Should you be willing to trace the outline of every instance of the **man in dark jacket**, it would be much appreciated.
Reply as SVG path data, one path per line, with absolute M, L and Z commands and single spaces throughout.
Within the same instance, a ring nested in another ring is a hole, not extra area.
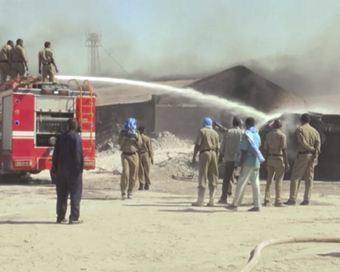
M 52 161 L 52 169 L 56 174 L 57 207 L 57 223 L 66 223 L 65 215 L 66 215 L 68 195 L 70 194 L 71 204 L 71 211 L 69 219 L 69 224 L 79 224 L 83 222 L 79 218 L 80 204 L 82 193 L 82 175 L 84 164 L 84 160 L 81 137 L 76 131 L 78 126 L 76 119 L 70 118 L 67 122 L 67 131 L 63 132 L 57 139 L 54 150 Z

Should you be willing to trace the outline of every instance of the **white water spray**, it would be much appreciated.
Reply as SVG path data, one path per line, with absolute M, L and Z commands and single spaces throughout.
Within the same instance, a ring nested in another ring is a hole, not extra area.
M 197 101 L 203 101 L 207 104 L 210 104 L 217 107 L 222 108 L 231 113 L 245 114 L 256 119 L 260 122 L 258 125 L 262 125 L 268 121 L 275 118 L 279 117 L 281 114 L 268 115 L 253 108 L 240 103 L 235 102 L 212 95 L 204 94 L 197 91 L 193 89 L 187 88 L 178 88 L 154 83 L 138 81 L 122 79 L 110 78 L 95 77 L 73 76 L 69 76 L 59 75 L 55 77 L 61 80 L 71 80 L 69 79 L 86 80 L 113 83 L 124 84 L 147 87 L 159 91 L 164 91 L 173 93 L 190 98 Z

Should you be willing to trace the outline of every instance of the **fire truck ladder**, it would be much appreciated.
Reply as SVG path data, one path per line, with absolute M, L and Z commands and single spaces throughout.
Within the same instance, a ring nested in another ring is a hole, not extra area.
M 75 79 L 72 79 L 68 81 L 68 85 L 70 88 L 70 82 L 75 81 L 78 86 L 80 92 L 79 99 L 79 124 L 80 128 L 81 128 L 83 123 L 89 123 L 90 131 L 89 129 L 90 135 L 90 146 L 89 150 L 91 151 L 93 147 L 93 140 L 92 142 L 93 136 L 93 128 L 94 126 L 93 121 L 94 123 L 93 116 L 93 95 L 94 91 L 92 86 L 88 80 L 83 81 L 83 86 L 81 86 L 79 82 Z M 83 102 L 83 91 L 85 91 L 85 89 L 88 89 L 90 93 L 90 105 L 84 105 Z M 89 118 L 84 121 L 83 118 L 83 114 L 85 115 L 89 115 Z M 86 108 L 90 108 L 90 113 L 88 113 L 88 110 L 83 110 Z M 81 129 L 81 133 L 82 133 L 82 129 Z

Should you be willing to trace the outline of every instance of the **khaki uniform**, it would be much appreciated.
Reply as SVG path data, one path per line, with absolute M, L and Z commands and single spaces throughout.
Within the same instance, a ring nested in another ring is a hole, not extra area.
M 41 63 L 42 67 L 42 78 L 43 82 L 45 82 L 49 80 L 51 82 L 53 82 L 54 78 L 54 75 L 52 63 L 54 62 L 54 52 L 49 48 L 45 48 L 39 52 L 39 66 Z
M 132 195 L 135 184 L 138 171 L 138 167 L 139 163 L 138 153 L 137 153 L 141 146 L 141 136 L 136 133 L 136 139 L 132 140 L 128 138 L 128 134 L 126 130 L 122 130 L 119 136 L 118 143 L 120 145 L 122 153 L 121 155 L 122 167 L 123 169 L 121 177 L 121 183 L 120 185 L 122 194 L 124 194 L 127 187 L 128 187 L 128 195 Z
M 268 174 L 267 175 L 267 180 L 265 196 L 265 202 L 270 202 L 270 190 L 271 184 L 275 176 L 275 187 L 276 193 L 275 204 L 281 203 L 281 195 L 282 183 L 285 172 L 285 167 L 283 158 L 283 154 L 282 150 L 287 149 L 286 136 L 282 131 L 278 129 L 274 129 L 273 131 L 269 132 L 266 136 L 264 147 L 268 152 L 267 167 Z
M 308 124 L 306 124 L 297 129 L 298 149 L 298 153 L 297 158 L 294 164 L 291 177 L 290 192 L 290 201 L 296 201 L 297 195 L 301 180 L 304 179 L 305 181 L 305 188 L 304 201 L 309 201 L 311 197 L 311 193 L 312 189 L 314 174 L 314 161 L 318 156 L 320 152 L 320 148 L 321 144 L 320 140 L 320 136 L 317 130 L 316 130 Z
M 199 174 L 198 183 L 199 183 L 198 187 L 205 189 L 208 179 L 209 184 L 209 188 L 216 187 L 218 183 L 218 168 L 216 152 L 219 148 L 219 137 L 216 131 L 207 128 L 203 128 L 199 130 L 195 143 L 195 144 L 199 146 L 199 153 L 200 151 L 199 160 Z
M 7 44 L 1 49 L 0 54 L 0 85 L 6 81 L 8 76 L 10 75 L 11 67 L 10 57 L 12 48 L 10 45 Z
M 151 142 L 149 137 L 144 134 L 141 134 L 141 139 L 142 143 L 141 147 L 139 151 L 139 181 L 141 184 L 145 184 L 149 185 L 151 184 L 150 177 L 150 162 L 151 158 L 153 161 L 153 150 Z
M 27 60 L 25 50 L 22 46 L 18 45 L 16 45 L 11 51 L 11 70 L 10 74 L 12 78 L 14 78 L 18 76 L 25 76 L 26 74 L 28 65 L 27 64 Z

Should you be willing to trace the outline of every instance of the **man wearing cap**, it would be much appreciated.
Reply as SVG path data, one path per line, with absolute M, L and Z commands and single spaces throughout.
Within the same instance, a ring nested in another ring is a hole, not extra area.
M 214 206 L 214 194 L 218 181 L 218 167 L 217 160 L 219 145 L 219 137 L 216 131 L 215 132 L 212 128 L 213 121 L 209 118 L 205 118 L 202 124 L 202 127 L 199 131 L 196 138 L 193 157 L 192 162 L 196 164 L 196 156 L 199 151 L 199 166 L 198 189 L 198 198 L 196 202 L 191 204 L 194 206 L 203 206 L 205 190 L 208 180 L 209 190 L 209 197 L 210 195 L 208 206 Z
M 8 77 L 10 75 L 11 65 L 10 54 L 11 56 L 11 51 L 14 46 L 14 45 L 13 41 L 9 40 L 5 46 L 1 49 L 0 54 L 0 85 L 4 83 L 7 79 L 7 75 Z
M 274 121 L 272 126 L 273 130 L 269 132 L 266 136 L 264 147 L 265 152 L 265 156 L 264 156 L 266 160 L 265 164 L 267 171 L 267 179 L 265 195 L 264 206 L 270 206 L 270 190 L 271 184 L 275 176 L 275 189 L 276 193 L 275 202 L 275 207 L 282 207 L 283 205 L 281 201 L 281 193 L 282 183 L 284 176 L 285 171 L 288 172 L 290 168 L 288 161 L 287 152 L 287 147 L 286 136 L 280 129 L 282 125 L 281 121 L 278 119 Z
M 25 76 L 27 71 L 29 70 L 28 65 L 25 49 L 23 46 L 23 40 L 21 39 L 17 39 L 16 44 L 16 45 L 11 51 L 11 77 L 14 78 L 18 76 Z
M 38 56 L 39 60 L 39 74 L 42 74 L 42 82 L 46 82 L 48 78 L 49 83 L 54 81 L 54 74 L 52 65 L 54 66 L 57 73 L 58 73 L 58 69 L 54 58 L 54 53 L 51 48 L 51 43 L 47 41 L 44 45 L 45 48 L 40 51 Z
M 121 176 L 121 182 L 120 184 L 122 197 L 123 201 L 126 197 L 126 188 L 127 190 L 128 199 L 132 199 L 133 190 L 135 185 L 138 169 L 139 161 L 138 152 L 142 144 L 141 137 L 136 130 L 137 119 L 132 118 L 128 118 L 125 123 L 124 129 L 120 133 L 118 143 L 121 148 L 122 153 L 121 156 L 122 166 L 123 170 Z
M 298 150 L 298 154 L 295 162 L 293 168 L 291 177 L 290 190 L 290 197 L 288 201 L 283 204 L 290 205 L 295 205 L 297 197 L 298 190 L 302 179 L 306 180 L 305 181 L 305 187 L 304 200 L 299 205 L 309 205 L 312 189 L 314 174 L 314 168 L 317 162 L 317 159 L 320 153 L 320 149 L 321 145 L 320 136 L 317 130 L 310 126 L 310 118 L 309 114 L 303 114 L 301 117 L 301 122 L 302 126 L 297 130 Z
M 233 117 L 233 128 L 229 129 L 225 134 L 222 140 L 221 146 L 220 150 L 219 161 L 220 162 L 224 161 L 225 166 L 222 189 L 222 194 L 218 203 L 225 204 L 227 203 L 227 196 L 230 196 L 232 191 L 232 184 L 231 180 L 233 179 L 234 169 L 236 159 L 240 142 L 243 134 L 243 131 L 241 127 L 241 120 L 237 117 Z

